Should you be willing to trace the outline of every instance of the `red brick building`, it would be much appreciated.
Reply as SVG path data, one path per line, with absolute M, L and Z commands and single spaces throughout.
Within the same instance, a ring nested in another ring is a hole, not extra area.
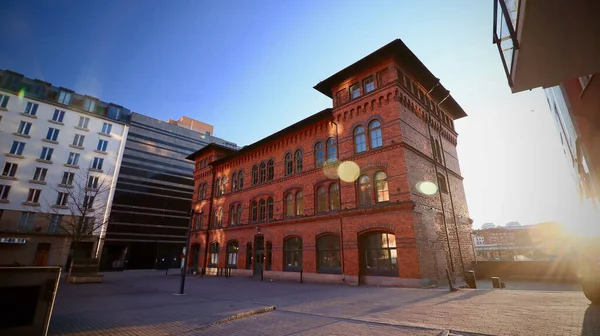
M 467 116 L 438 80 L 400 40 L 396 40 L 316 85 L 315 89 L 333 99 L 333 105 L 257 142 L 237 150 L 212 144 L 189 156 L 197 164 L 194 175 L 196 192 L 192 207 L 196 213 L 192 226 L 189 267 L 205 268 L 208 274 L 217 272 L 217 268 L 232 267 L 234 275 L 257 275 L 262 269 L 269 278 L 299 279 L 301 269 L 305 280 L 422 287 L 444 281 L 447 268 L 459 277 L 473 258 L 470 237 L 471 227 L 456 150 L 457 135 L 452 120 Z M 441 192 L 430 193 L 425 189 L 438 184 Z

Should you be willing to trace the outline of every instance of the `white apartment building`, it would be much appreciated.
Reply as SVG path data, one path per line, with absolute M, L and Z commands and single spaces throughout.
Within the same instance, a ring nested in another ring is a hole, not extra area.
M 78 215 L 71 203 L 77 204 L 76 198 L 80 198 L 87 210 L 85 217 L 96 224 L 108 222 L 112 200 L 129 127 L 127 123 L 131 112 L 117 105 L 104 103 L 93 97 L 86 96 L 8 71 L 0 71 L 0 265 L 20 264 L 25 265 L 50 265 L 65 266 L 68 260 L 72 237 L 61 223 L 66 220 Z M 96 255 L 98 241 L 106 230 L 106 223 L 96 230 L 93 236 L 78 245 L 90 256 Z M 93 197 L 98 181 L 107 181 L 107 191 Z

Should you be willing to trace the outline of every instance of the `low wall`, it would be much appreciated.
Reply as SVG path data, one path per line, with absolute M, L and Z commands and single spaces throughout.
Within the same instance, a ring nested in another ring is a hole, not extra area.
M 578 263 L 573 261 L 555 260 L 553 261 L 479 261 L 473 264 L 477 279 L 488 279 L 491 277 L 498 277 L 508 279 L 539 280 L 574 281 L 578 280 Z

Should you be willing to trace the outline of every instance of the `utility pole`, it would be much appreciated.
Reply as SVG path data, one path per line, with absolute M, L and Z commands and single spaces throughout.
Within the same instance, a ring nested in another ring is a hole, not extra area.
M 190 212 L 190 218 L 187 233 L 186 244 L 183 253 L 182 257 L 183 261 L 183 266 L 181 272 L 180 287 L 178 295 L 184 295 L 185 279 L 186 279 L 188 254 L 190 254 L 189 250 L 190 240 L 191 240 L 192 224 L 195 218 L 195 215 L 202 215 L 202 212 L 197 213 L 192 210 Z

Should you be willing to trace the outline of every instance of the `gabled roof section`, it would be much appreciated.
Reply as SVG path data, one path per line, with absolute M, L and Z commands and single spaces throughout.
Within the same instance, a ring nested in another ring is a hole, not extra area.
M 332 99 L 331 87 L 343 81 L 354 74 L 375 63 L 380 62 L 393 57 L 397 63 L 404 67 L 426 90 L 433 90 L 430 94 L 431 98 L 438 103 L 442 102 L 441 107 L 453 116 L 454 119 L 459 119 L 467 116 L 466 112 L 461 107 L 441 84 L 439 79 L 435 77 L 410 49 L 405 45 L 401 39 L 396 39 L 356 62 L 315 85 L 313 88 Z
M 236 149 L 218 144 L 213 142 L 203 147 L 195 152 L 191 154 L 186 157 L 187 160 L 195 160 L 195 158 L 207 152 L 212 149 L 220 150 L 224 151 L 228 155 L 237 151 Z

